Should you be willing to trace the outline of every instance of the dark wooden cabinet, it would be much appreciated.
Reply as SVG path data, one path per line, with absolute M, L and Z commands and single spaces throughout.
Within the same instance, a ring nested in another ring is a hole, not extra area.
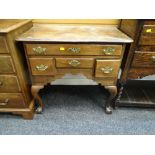
M 117 100 L 117 102 L 118 106 L 120 102 L 122 103 L 121 97 L 122 93 L 126 93 L 128 92 L 126 90 L 122 91 L 124 86 L 128 80 L 134 80 L 141 79 L 148 76 L 153 75 L 155 74 L 155 20 L 151 19 L 145 19 L 141 20 L 135 19 L 131 19 L 126 20 L 121 20 L 121 22 L 119 28 L 122 31 L 132 38 L 134 41 L 131 45 L 126 48 L 125 55 L 123 59 L 123 68 L 122 75 L 120 79 L 121 87 Z M 136 102 L 134 99 L 133 104 L 133 106 Z M 148 104 L 147 99 L 145 103 L 146 104 Z M 123 101 L 124 103 L 124 99 L 123 97 Z M 129 104 L 132 104 L 132 100 L 131 103 Z M 144 106 L 144 101 L 143 104 Z
M 31 27 L 32 27 L 32 23 L 31 20 L 0 20 L 0 112 L 4 112 L 16 114 L 21 115 L 26 119 L 31 119 L 33 118 L 34 104 L 30 91 L 30 87 L 29 78 L 28 72 L 26 72 L 27 69 L 24 54 L 20 48 L 16 45 L 15 38 L 26 31 Z

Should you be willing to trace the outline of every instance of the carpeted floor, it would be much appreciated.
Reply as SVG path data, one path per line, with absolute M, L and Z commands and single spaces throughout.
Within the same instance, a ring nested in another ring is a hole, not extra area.
M 147 109 L 125 108 L 120 108 L 114 111 L 112 115 L 106 115 L 101 105 L 104 104 L 107 97 L 107 92 L 102 88 L 98 86 L 52 86 L 44 89 L 41 93 L 45 106 L 43 114 L 35 115 L 34 120 L 30 121 L 24 120 L 19 116 L 12 115 L 8 114 L 0 114 L 0 135 L 21 135 L 52 134 L 56 135 L 81 134 L 91 135 L 102 134 L 155 134 L 155 109 Z

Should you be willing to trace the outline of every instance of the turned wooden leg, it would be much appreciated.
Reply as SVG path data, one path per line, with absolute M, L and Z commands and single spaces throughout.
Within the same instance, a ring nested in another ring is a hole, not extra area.
M 106 89 L 109 91 L 110 95 L 106 103 L 105 108 L 105 112 L 108 114 L 112 114 L 112 109 L 113 101 L 117 94 L 117 87 L 115 86 L 105 86 L 105 90 Z
M 118 109 L 118 105 L 120 101 L 120 97 L 121 98 L 124 87 L 124 84 L 121 84 L 117 98 L 114 103 L 115 110 L 117 107 Z
M 31 88 L 31 92 L 35 100 L 37 100 L 39 105 L 36 110 L 37 113 L 41 113 L 43 109 L 43 102 L 41 98 L 38 93 L 39 93 L 40 89 L 43 89 L 45 87 L 41 85 L 33 85 Z

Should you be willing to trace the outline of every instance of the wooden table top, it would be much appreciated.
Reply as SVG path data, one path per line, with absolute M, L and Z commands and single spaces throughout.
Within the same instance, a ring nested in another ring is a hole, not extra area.
M 32 20 L 18 19 L 0 19 L 0 33 L 7 33 L 25 24 L 31 21 Z
M 49 42 L 103 42 L 122 43 L 129 43 L 133 41 L 133 40 L 119 30 L 118 30 L 116 26 L 102 25 L 86 25 L 66 24 L 68 25 L 62 24 L 33 24 L 35 25 L 16 39 L 18 41 L 33 41 L 40 42 L 44 41 Z

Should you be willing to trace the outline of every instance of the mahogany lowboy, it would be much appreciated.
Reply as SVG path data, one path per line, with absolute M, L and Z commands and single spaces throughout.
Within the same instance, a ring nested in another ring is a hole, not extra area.
M 91 79 L 104 86 L 109 92 L 110 96 L 106 104 L 106 113 L 112 113 L 113 100 L 114 100 L 117 94 L 117 80 L 122 58 L 126 44 L 133 41 L 126 35 L 118 30 L 115 26 L 85 25 L 63 25 L 41 24 L 34 24 L 34 26 L 25 33 L 16 39 L 18 42 L 22 42 L 24 47 L 30 74 L 32 83 L 31 90 L 34 99 L 38 101 L 39 105 L 36 111 L 41 113 L 43 108 L 43 103 L 41 98 L 38 93 L 40 89 L 43 89 L 45 85 L 63 77 L 67 74 L 78 75 L 82 75 L 89 79 Z

